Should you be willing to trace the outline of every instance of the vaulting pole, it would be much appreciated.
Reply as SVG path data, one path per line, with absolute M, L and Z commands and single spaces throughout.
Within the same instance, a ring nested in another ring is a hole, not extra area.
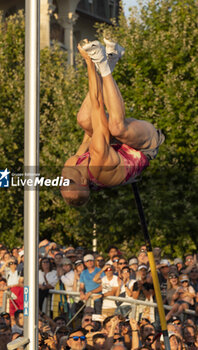
M 151 270 L 152 277 L 154 286 L 155 294 L 157 302 L 162 332 L 163 333 L 165 349 L 167 350 L 171 350 L 170 345 L 167 328 L 167 326 L 163 304 L 163 302 L 160 289 L 159 281 L 156 269 L 156 266 L 153 253 L 149 234 L 146 222 L 142 205 L 137 185 L 138 184 L 134 182 L 132 185 L 133 190 L 139 215 L 141 223 L 143 234 L 144 232 L 144 237 L 147 250 L 148 257 Z
M 34 180 L 39 170 L 39 97 L 40 93 L 39 89 L 40 43 L 40 0 L 26 0 L 25 3 L 25 137 L 25 141 L 24 170 L 26 174 L 25 178 Z M 39 195 L 38 186 L 25 187 L 24 196 L 24 244 L 25 248 L 24 275 L 24 336 L 29 339 L 28 350 L 33 350 L 38 349 L 38 251 L 39 229 Z

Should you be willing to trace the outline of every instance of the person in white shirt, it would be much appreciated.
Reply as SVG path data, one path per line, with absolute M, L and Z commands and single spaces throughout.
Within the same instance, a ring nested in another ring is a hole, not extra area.
M 49 258 L 45 257 L 43 258 L 42 258 L 40 262 L 39 273 L 39 307 L 41 311 L 42 309 L 43 302 L 48 293 L 49 289 L 53 289 L 58 281 L 58 277 L 57 272 L 56 270 L 53 270 L 53 267 L 51 262 Z
M 105 265 L 95 276 L 93 280 L 93 281 L 97 283 L 101 283 L 102 287 L 102 293 L 101 297 L 103 297 L 102 311 L 102 315 L 109 316 L 113 315 L 116 309 L 116 305 L 115 301 L 111 300 L 105 299 L 105 297 L 110 296 L 115 296 L 116 292 L 118 288 L 118 277 L 113 274 L 114 270 L 113 266 L 109 264 L 105 264 Z M 104 271 L 105 275 L 105 276 L 101 278 L 101 275 Z
M 17 261 L 14 257 L 12 258 L 11 258 L 8 264 L 9 269 L 10 269 L 7 276 L 7 287 L 12 288 L 10 287 L 19 286 L 23 286 L 23 277 L 20 276 L 17 270 Z
M 128 298 L 132 297 L 132 288 L 134 284 L 137 281 L 134 279 L 130 279 L 130 270 L 128 266 L 126 264 L 120 271 L 120 278 L 118 278 L 118 288 L 116 294 L 116 296 L 123 297 L 127 299 Z M 130 313 L 132 305 L 132 304 L 125 302 L 121 302 L 123 303 L 118 302 L 117 304 L 118 308 L 116 311 L 116 313 L 120 313 L 124 316 L 126 316 Z
M 58 270 L 58 274 L 61 281 L 64 284 L 65 290 L 70 292 L 73 291 L 74 279 L 75 274 L 73 269 L 71 260 L 68 258 L 63 258 L 62 261 L 62 265 Z M 72 296 L 68 296 L 67 300 L 71 313 L 73 313 L 72 308 L 72 304 L 74 303 L 74 299 Z

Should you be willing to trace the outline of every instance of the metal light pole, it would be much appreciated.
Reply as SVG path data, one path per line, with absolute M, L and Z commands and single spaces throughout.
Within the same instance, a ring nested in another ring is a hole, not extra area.
M 25 178 L 34 180 L 39 170 L 39 97 L 40 93 L 39 84 L 40 48 L 40 0 L 26 0 L 25 5 L 25 93 L 25 151 L 24 160 L 26 176 Z M 39 229 L 39 194 L 38 187 L 32 186 L 24 189 L 24 243 L 25 247 L 24 278 L 24 336 L 29 339 L 28 350 L 33 350 L 38 349 L 38 251 Z

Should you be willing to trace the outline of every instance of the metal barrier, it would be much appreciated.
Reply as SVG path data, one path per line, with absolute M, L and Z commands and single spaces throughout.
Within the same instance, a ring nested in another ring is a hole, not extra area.
M 157 303 L 149 301 L 143 301 L 129 297 L 127 298 L 111 296 L 107 296 L 109 297 L 103 297 L 108 300 L 112 300 L 120 302 L 126 302 L 133 305 L 140 305 L 157 308 Z M 48 294 L 55 295 L 55 294 L 62 295 L 76 297 L 77 297 L 81 296 L 79 292 L 70 291 L 72 292 L 62 290 L 58 290 L 50 289 Z M 11 299 L 12 301 L 11 292 L 9 291 L 5 291 L 3 295 L 3 301 L 1 309 L 1 312 L 9 312 L 8 305 L 8 300 Z M 187 314 L 194 316 L 197 316 L 194 310 L 185 310 L 184 313 Z M 49 306 L 50 301 L 47 302 L 45 306 L 45 313 L 49 314 L 50 308 L 50 304 Z M 164 305 L 165 310 L 171 310 L 172 307 L 169 305 Z M 98 295 L 99 294 L 92 294 L 90 298 L 92 298 Z
M 130 297 L 124 298 L 124 297 L 106 296 L 108 297 L 104 297 L 104 299 L 116 301 L 120 302 L 124 302 L 132 305 L 133 306 L 141 305 L 144 306 L 158 308 L 157 303 L 149 301 L 144 301 L 136 299 L 134 299 Z M 50 288 L 49 293 L 53 295 L 57 294 L 62 295 L 60 294 L 67 296 L 79 297 L 80 295 L 80 293 L 71 291 L 72 292 L 61 290 L 55 290 L 51 289 Z M 185 310 L 184 313 L 192 316 L 196 316 L 196 314 L 194 310 Z M 173 309 L 172 308 L 172 306 L 168 305 L 164 305 L 164 309 L 169 310 Z M 98 294 L 93 294 L 89 297 L 92 298 L 98 296 Z
M 130 315 L 131 317 L 135 318 L 136 308 L 136 306 L 140 305 L 144 306 L 157 308 L 157 303 L 149 301 L 143 301 L 135 299 L 129 297 L 127 298 L 111 296 L 107 296 L 109 297 L 104 297 L 105 299 L 128 303 L 132 305 L 132 311 Z M 51 289 L 49 290 L 50 298 L 45 305 L 45 313 L 49 315 L 50 317 L 51 296 L 54 295 L 63 295 L 67 296 L 78 297 L 79 299 L 80 293 L 78 292 L 70 292 L 59 290 L 55 290 Z M 8 344 L 7 349 L 12 350 L 16 349 L 20 347 L 22 348 L 26 347 L 30 340 L 24 337 L 21 337 L 17 339 Z M 9 312 L 7 305 L 9 304 L 8 301 L 11 297 L 11 292 L 9 291 L 5 291 L 3 295 L 3 299 L 2 312 L 4 311 Z M 185 310 L 184 314 L 188 314 L 192 316 L 196 316 L 196 315 L 195 311 L 191 310 Z M 172 307 L 168 305 L 164 305 L 165 310 L 171 310 Z M 74 316 L 68 323 L 68 326 L 75 317 L 76 317 L 79 312 L 79 310 Z M 98 295 L 99 294 L 92 294 L 90 298 L 90 299 Z M 81 309 L 87 305 L 85 303 L 84 305 Z

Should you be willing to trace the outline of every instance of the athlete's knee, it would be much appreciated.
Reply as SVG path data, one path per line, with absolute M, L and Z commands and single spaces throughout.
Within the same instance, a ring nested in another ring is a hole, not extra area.
M 112 136 L 117 137 L 121 136 L 120 137 L 124 134 L 125 128 L 125 126 L 123 122 L 118 122 L 120 123 L 113 122 L 109 120 L 109 130 Z
M 83 114 L 80 110 L 77 115 L 77 122 L 82 128 L 85 123 L 85 119 L 84 112 Z

